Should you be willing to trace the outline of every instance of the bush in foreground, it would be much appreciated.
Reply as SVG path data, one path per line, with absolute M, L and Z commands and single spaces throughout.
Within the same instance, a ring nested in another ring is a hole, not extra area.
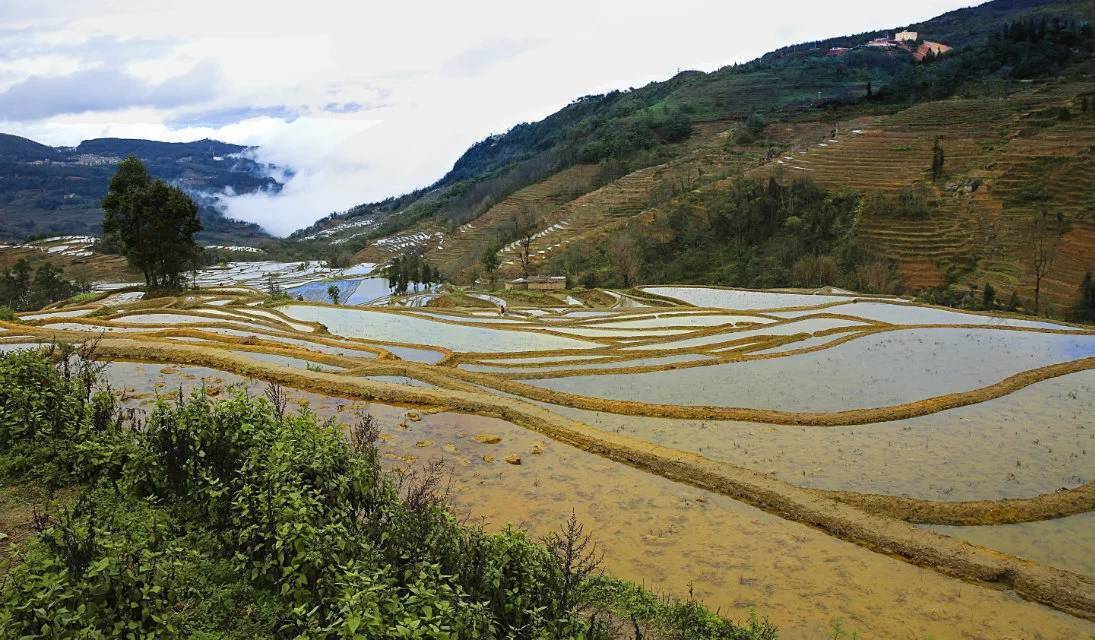
M 394 638 L 607 638 L 632 625 L 672 638 L 775 638 L 774 630 L 764 622 L 738 628 L 695 603 L 659 599 L 633 585 L 599 575 L 596 549 L 573 518 L 562 533 L 539 542 L 512 528 L 493 535 L 458 522 L 446 511 L 436 467 L 393 482 L 382 473 L 375 443 L 378 433 L 369 416 L 362 414 L 347 440 L 337 426 L 306 412 L 289 414 L 276 387 L 265 400 L 240 394 L 216 403 L 200 391 L 159 405 L 148 419 L 116 406 L 109 390 L 100 386 L 96 365 L 65 351 L 56 365 L 40 353 L 22 352 L 0 356 L 0 480 L 85 487 L 74 505 L 34 519 L 38 535 L 22 549 L 22 562 L 8 572 L 0 586 L 0 637 Z

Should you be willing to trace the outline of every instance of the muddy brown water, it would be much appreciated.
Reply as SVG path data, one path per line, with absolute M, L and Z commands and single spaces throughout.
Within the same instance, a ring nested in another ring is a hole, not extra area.
M 1082 485 L 1095 479 L 1095 370 L 1088 370 L 1043 381 L 997 399 L 909 419 L 870 424 L 821 428 L 731 421 L 685 420 L 621 415 L 539 403 L 555 412 L 604 430 L 627 434 L 647 441 L 697 453 L 774 476 L 801 486 L 949 501 L 1027 497 Z
M 751 607 L 780 627 L 782 639 L 825 638 L 834 619 L 866 638 L 1086 638 L 1095 633 L 1095 624 L 1022 600 L 1012 593 L 970 584 L 859 547 L 727 498 L 643 472 L 555 442 L 499 419 L 453 413 L 425 414 L 420 421 L 406 421 L 407 409 L 292 391 L 294 403 L 306 403 L 321 416 L 334 415 L 349 423 L 354 409 L 367 408 L 381 422 L 384 459 L 391 470 L 412 468 L 439 456 L 447 460 L 452 474 L 455 508 L 495 529 L 513 522 L 540 536 L 556 528 L 574 510 L 606 548 L 606 568 L 613 574 L 683 596 L 691 584 L 696 595 L 734 620 L 746 617 Z M 113 362 L 106 372 L 113 385 L 137 395 L 132 401 L 150 406 L 153 392 L 172 392 L 204 383 L 219 389 L 237 382 L 259 395 L 264 384 L 204 368 Z M 473 438 L 482 432 L 501 436 L 500 444 L 484 445 Z M 519 467 L 502 462 L 511 453 L 522 457 Z

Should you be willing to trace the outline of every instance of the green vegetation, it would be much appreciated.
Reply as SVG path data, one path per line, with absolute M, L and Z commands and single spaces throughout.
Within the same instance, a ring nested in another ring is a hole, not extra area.
M 938 181 L 942 177 L 945 160 L 944 151 L 940 139 L 936 138 L 933 144 L 931 171 L 932 182 Z
M 257 225 L 227 218 L 216 208 L 214 199 L 203 194 L 220 193 L 230 189 L 235 193 L 276 192 L 282 185 L 267 175 L 267 168 L 244 154 L 246 147 L 208 140 L 185 143 L 174 143 L 128 139 L 97 139 L 84 141 L 75 148 L 54 148 L 12 135 L 0 134 L 0 173 L 5 179 L 0 185 L 0 239 L 20 240 L 69 234 L 98 235 L 103 214 L 100 204 L 119 158 L 132 154 L 138 156 L 153 175 L 171 183 L 184 178 L 194 197 L 199 200 L 199 215 L 203 225 L 199 240 L 216 244 L 250 244 L 267 237 Z M 78 162 L 80 156 L 99 157 L 99 162 Z
M 1074 313 L 1075 319 L 1082 322 L 1095 323 L 1095 277 L 1091 272 L 1087 272 L 1081 284 L 1080 291 L 1080 298 L 1075 307 Z
M 946 54 L 926 57 L 922 63 L 906 67 L 874 96 L 880 100 L 901 101 L 945 98 L 955 94 L 964 84 L 985 79 L 1027 79 L 1057 75 L 1071 64 L 1089 59 L 1095 51 L 1095 36 L 1089 21 L 1077 21 L 1075 17 L 1043 15 L 1036 17 L 1008 21 L 983 40 Z M 1081 3 L 1076 2 L 1077 10 L 1082 12 Z M 1061 7 L 1067 10 L 1068 3 L 1061 3 Z
M 484 249 L 480 257 L 480 261 L 488 279 L 490 288 L 494 290 L 496 282 L 496 273 L 500 263 L 498 256 L 500 248 L 496 245 L 491 244 Z
M 116 404 L 115 397 L 98 381 L 100 366 L 61 347 L 56 365 L 45 355 L 29 351 L 0 355 L 0 481 L 81 488 L 71 507 L 36 510 L 36 537 L 18 549 L 18 561 L 0 585 L 0 637 L 398 638 L 609 638 L 619 619 L 660 631 L 665 638 L 774 639 L 770 625 L 753 620 L 741 628 L 718 618 L 697 603 L 655 598 L 632 585 L 600 577 L 598 549 L 573 518 L 559 533 L 538 542 L 511 528 L 494 535 L 462 524 L 446 512 L 438 464 L 394 482 L 384 476 L 375 444 L 380 434 L 370 415 L 360 413 L 347 438 L 333 422 L 320 422 L 313 413 L 288 413 L 284 391 L 271 385 L 264 400 L 238 394 L 216 403 L 201 390 L 160 404 L 147 419 Z
M 557 258 L 552 268 L 576 278 L 585 285 L 629 286 L 636 282 L 714 283 L 733 286 L 764 288 L 768 287 L 838 285 L 869 292 L 895 292 L 902 286 L 893 267 L 856 242 L 854 230 L 862 202 L 858 194 L 847 192 L 827 192 L 808 180 L 798 180 L 785 186 L 771 178 L 766 184 L 741 178 L 724 190 L 692 192 L 656 216 L 651 228 L 641 233 L 634 230 L 617 234 L 602 244 L 575 244 Z
M 182 274 L 196 262 L 200 249 L 194 242 L 194 234 L 202 229 L 197 213 L 197 206 L 183 191 L 160 180 L 153 180 L 137 156 L 129 156 L 120 163 L 102 204 L 105 214 L 103 221 L 104 243 L 116 247 L 132 266 L 142 272 L 149 289 L 174 289 L 180 287 Z
M 890 193 L 871 192 L 863 196 L 860 203 L 860 216 L 875 218 L 890 218 L 923 219 L 929 217 L 931 210 L 926 189 L 919 186 Z
M 752 113 L 749 117 L 738 131 L 736 135 L 736 141 L 741 144 L 747 144 L 755 142 L 762 138 L 766 125 L 765 119 L 758 113 Z
M 417 292 L 420 284 L 428 288 L 435 283 L 439 283 L 441 279 L 440 273 L 427 262 L 416 252 L 395 257 L 385 270 L 385 274 L 388 280 L 389 286 L 394 292 L 401 295 L 407 293 L 409 287 L 413 285 L 413 289 Z
M 0 305 L 18 311 L 37 310 L 49 304 L 72 297 L 85 290 L 87 285 L 66 280 L 63 276 L 63 271 L 47 262 L 41 263 L 33 273 L 30 264 L 21 258 L 11 269 L 0 271 Z
M 871 38 L 893 34 L 880 31 L 799 44 L 774 51 L 748 63 L 725 67 L 711 73 L 685 71 L 667 80 L 632 89 L 582 97 L 539 122 L 519 124 L 503 134 L 492 136 L 468 148 L 446 175 L 429 187 L 378 203 L 364 204 L 331 216 L 298 233 L 298 237 L 342 221 L 375 217 L 381 221 L 370 230 L 371 237 L 382 237 L 421 224 L 435 223 L 441 229 L 471 221 L 513 192 L 578 163 L 626 164 L 631 171 L 664 162 L 680 151 L 674 146 L 687 139 L 695 124 L 720 120 L 745 122 L 735 133 L 738 143 L 753 143 L 761 139 L 764 122 L 794 120 L 803 116 L 840 118 L 840 109 L 856 114 L 893 108 L 886 106 L 948 97 L 977 83 L 1054 76 L 1091 57 L 1094 44 L 1090 22 L 1090 1 L 1062 3 L 990 2 L 982 6 L 948 13 L 910 28 L 930 39 L 956 47 L 955 51 L 918 62 L 911 52 L 860 46 Z M 831 47 L 855 47 L 839 57 L 826 56 Z

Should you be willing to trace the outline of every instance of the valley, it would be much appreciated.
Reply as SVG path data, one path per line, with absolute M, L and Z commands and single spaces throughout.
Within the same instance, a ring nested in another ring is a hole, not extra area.
M 97 357 L 110 362 L 108 378 L 127 397 L 146 400 L 200 383 L 218 389 L 270 380 L 293 387 L 296 400 L 338 421 L 356 406 L 381 417 L 384 464 L 398 474 L 432 458 L 445 460 L 452 475 L 455 505 L 494 528 L 513 521 L 543 531 L 572 506 L 600 533 L 612 572 L 662 590 L 694 589 L 705 601 L 738 620 L 752 607 L 767 614 L 788 638 L 807 637 L 837 618 L 864 634 L 892 631 L 898 620 L 867 612 L 897 611 L 911 588 L 932 617 L 901 617 L 909 638 L 940 634 L 956 625 L 972 638 L 1027 631 L 1062 638 L 1091 631 L 1093 580 L 1085 522 L 1092 507 L 1090 440 L 1095 334 L 1089 327 L 920 306 L 900 299 L 850 294 L 773 293 L 697 287 L 649 287 L 602 296 L 609 301 L 628 294 L 634 306 L 565 304 L 563 294 L 542 293 L 537 304 L 511 297 L 505 316 L 493 308 L 348 306 L 292 300 L 317 278 L 359 286 L 354 273 L 316 271 L 314 266 L 243 263 L 199 278 L 205 287 L 178 297 L 138 300 L 130 293 L 104 293 L 92 301 L 31 314 L 0 324 L 4 351 L 57 341 L 95 343 Z M 271 273 L 289 294 L 282 303 L 255 287 Z M 789 604 L 805 594 L 817 605 L 811 613 Z M 970 617 L 970 602 L 978 602 L 984 618 Z M 885 363 L 903 361 L 900 375 Z M 432 293 L 439 301 L 458 292 Z
M 408 118 L 401 91 L 358 87 L 395 76 L 412 85 L 434 76 L 320 60 L 284 103 L 190 112 L 151 90 L 139 106 L 167 122 L 210 121 L 192 129 L 298 145 L 301 171 L 260 162 L 256 147 L 205 139 L 184 143 L 97 137 L 66 148 L 0 133 L 0 637 L 209 637 L 654 640 L 1095 638 L 1095 38 L 1092 0 L 996 0 L 893 28 L 790 44 L 749 60 L 569 100 L 561 110 L 475 141 L 440 177 L 414 183 L 405 157 L 373 164 L 394 143 L 402 155 L 433 153 L 418 137 L 391 135 L 412 120 L 422 139 L 448 120 Z M 433 72 L 456 88 L 553 45 L 532 38 L 490 64 L 473 48 Z M 225 197 L 268 195 L 269 221 L 309 225 L 281 238 L 228 216 Z M 445 96 L 489 112 L 489 91 Z M 327 213 L 348 190 L 358 204 Z

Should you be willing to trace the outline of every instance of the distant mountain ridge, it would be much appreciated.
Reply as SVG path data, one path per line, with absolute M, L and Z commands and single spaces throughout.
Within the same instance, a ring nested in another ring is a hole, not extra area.
M 229 219 L 223 213 L 217 197 L 224 193 L 279 192 L 283 185 L 270 175 L 272 168 L 257 161 L 251 156 L 249 147 L 206 139 L 190 142 L 166 142 L 140 139 L 102 138 L 86 140 L 74 147 L 53 147 L 11 134 L 0 134 L 0 240 L 20 240 L 47 235 L 97 235 L 102 214 L 99 204 L 118 162 L 132 153 L 145 163 L 152 175 L 183 188 L 198 202 L 204 230 L 199 237 L 202 241 L 230 244 L 246 244 L 269 236 L 257 225 Z

